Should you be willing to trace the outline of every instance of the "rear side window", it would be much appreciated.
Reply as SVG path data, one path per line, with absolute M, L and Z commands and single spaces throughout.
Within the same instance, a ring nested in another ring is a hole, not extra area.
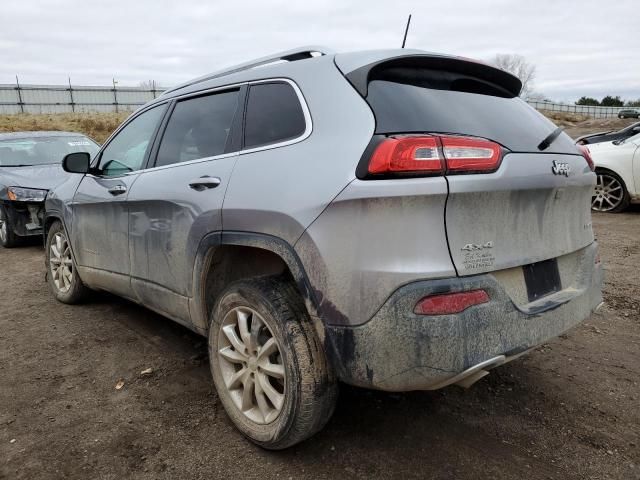
M 304 114 L 297 94 L 290 84 L 282 82 L 270 83 L 255 84 L 250 87 L 245 120 L 245 127 L 244 148 L 247 149 L 290 140 L 300 136 L 305 132 L 306 126 Z
M 231 137 L 230 133 L 234 117 L 238 104 L 239 90 L 233 90 L 179 101 L 176 105 L 169 120 L 158 151 L 156 166 L 161 166 L 224 154 Z

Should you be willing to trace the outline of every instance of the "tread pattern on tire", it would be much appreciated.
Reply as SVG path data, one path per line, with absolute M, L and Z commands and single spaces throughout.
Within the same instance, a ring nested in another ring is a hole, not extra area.
M 6 241 L 1 244 L 5 248 L 12 248 L 20 245 L 20 238 L 16 236 L 11 227 L 8 223 L 9 219 L 8 215 L 4 207 L 0 206 L 0 215 L 4 218 L 7 223 L 7 234 Z
M 326 357 L 325 352 L 300 296 L 295 287 L 283 277 L 258 277 L 253 279 L 236 282 L 230 285 L 220 297 L 212 313 L 216 311 L 219 303 L 225 296 L 234 291 L 241 293 L 248 288 L 257 292 L 277 311 L 284 330 L 290 341 L 297 345 L 297 351 L 302 353 L 301 358 L 293 358 L 300 375 L 295 394 L 301 400 L 293 403 L 295 407 L 288 420 L 275 437 L 268 441 L 259 441 L 242 431 L 251 441 L 265 448 L 276 450 L 287 448 L 312 436 L 324 427 L 332 415 L 336 404 L 338 388 L 335 374 Z

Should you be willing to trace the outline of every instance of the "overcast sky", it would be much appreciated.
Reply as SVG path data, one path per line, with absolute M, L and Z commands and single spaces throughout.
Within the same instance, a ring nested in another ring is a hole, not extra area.
M 316 1 L 273 0 L 183 0 L 168 2 L 161 0 L 3 0 L 0 9 L 0 83 L 14 83 L 16 73 L 22 83 L 61 84 L 70 76 L 74 84 L 109 84 L 114 76 L 120 85 L 138 85 L 141 81 L 153 79 L 160 84 L 169 86 L 226 66 L 278 51 L 309 44 L 326 45 L 337 51 L 400 47 L 406 16 L 412 12 L 413 18 L 407 42 L 408 47 L 490 60 L 498 53 L 519 53 L 537 67 L 535 89 L 553 99 L 572 100 L 584 95 L 600 98 L 606 94 L 619 95 L 626 99 L 640 99 L 640 3 L 636 0 L 460 0 L 436 1 L 371 0 L 363 1 L 335 0 Z

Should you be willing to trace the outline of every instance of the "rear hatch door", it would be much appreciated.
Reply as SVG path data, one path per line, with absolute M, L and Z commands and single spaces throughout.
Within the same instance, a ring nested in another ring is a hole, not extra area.
M 515 77 L 491 66 L 458 58 L 423 55 L 407 55 L 379 61 L 343 73 L 371 106 L 376 118 L 376 135 L 406 134 L 459 135 L 488 139 L 502 146 L 503 156 L 499 168 L 491 173 L 446 174 L 449 191 L 445 213 L 446 229 L 451 257 L 459 275 L 470 275 L 535 263 L 576 251 L 593 242 L 590 202 L 595 176 L 570 137 L 562 133 L 548 146 L 540 151 L 539 144 L 557 129 L 554 124 L 518 97 L 520 83 Z M 341 59 L 336 56 L 337 67 L 354 64 L 353 58 Z

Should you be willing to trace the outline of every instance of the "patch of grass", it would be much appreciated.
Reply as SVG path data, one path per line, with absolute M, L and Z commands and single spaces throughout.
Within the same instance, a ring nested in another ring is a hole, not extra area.
M 567 112 L 559 112 L 555 111 L 541 110 L 540 112 L 548 118 L 552 120 L 557 124 L 561 126 L 566 125 L 574 124 L 585 121 L 591 117 L 583 114 L 579 114 Z
M 67 131 L 83 133 L 101 143 L 129 116 L 130 112 L 121 113 L 75 113 L 53 114 L 22 114 L 0 115 L 0 132 L 37 131 Z

